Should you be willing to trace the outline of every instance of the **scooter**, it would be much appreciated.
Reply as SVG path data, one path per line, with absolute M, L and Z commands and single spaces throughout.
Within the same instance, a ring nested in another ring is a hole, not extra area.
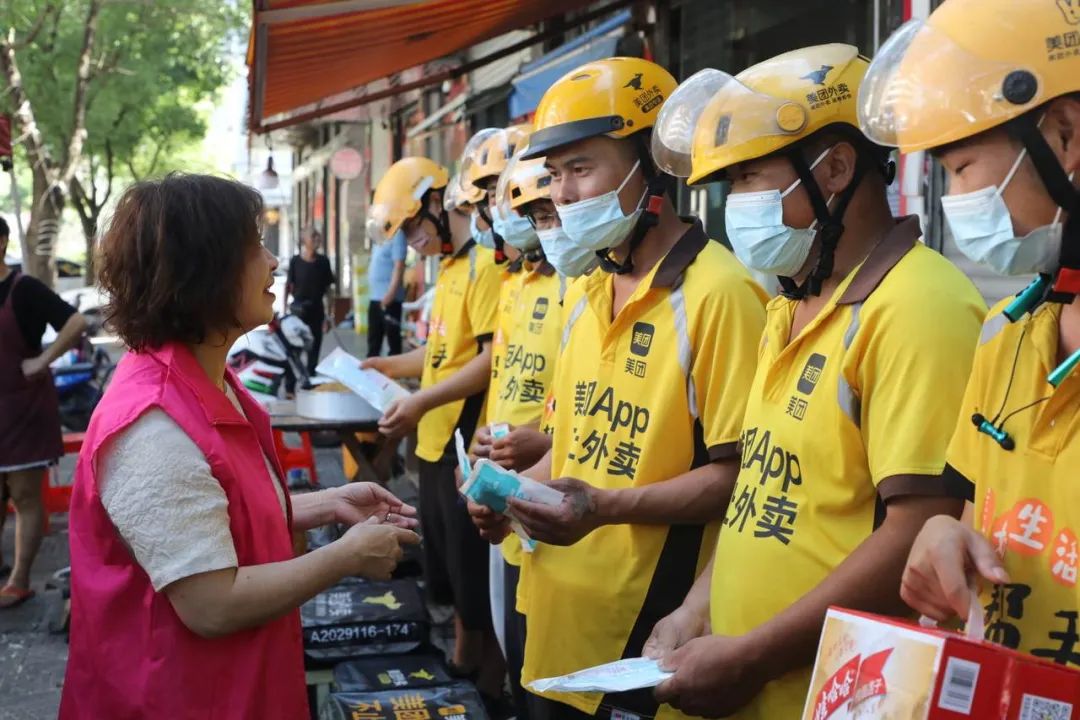
M 228 364 L 236 371 L 247 388 L 260 396 L 277 397 L 283 379 L 288 387 L 297 382 L 302 387 L 308 386 L 310 378 L 307 369 L 306 356 L 313 344 L 314 337 L 310 329 L 301 319 L 293 315 L 275 316 L 268 325 L 258 328 L 241 337 L 229 351 Z
M 86 430 L 93 412 L 101 397 L 115 367 L 107 353 L 101 348 L 94 348 L 85 336 L 80 345 L 66 352 L 50 366 L 58 396 L 61 425 L 69 431 L 82 432 Z

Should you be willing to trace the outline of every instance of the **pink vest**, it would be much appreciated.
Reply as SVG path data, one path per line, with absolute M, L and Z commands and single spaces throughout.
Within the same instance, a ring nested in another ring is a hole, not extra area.
M 155 592 L 145 571 L 135 562 L 101 504 L 95 479 L 100 449 L 147 410 L 156 407 L 168 414 L 202 451 L 227 496 L 231 531 L 240 567 L 291 560 L 291 505 L 286 520 L 264 465 L 263 453 L 274 460 L 279 478 L 284 477 L 275 454 L 268 417 L 229 371 L 227 378 L 250 421 L 241 417 L 225 395 L 209 380 L 188 348 L 177 344 L 124 357 L 89 426 L 77 466 L 70 512 L 71 592 L 70 651 L 59 716 L 61 720 L 159 718 L 203 720 L 249 718 L 292 720 L 309 717 L 303 666 L 302 643 L 298 610 L 257 628 L 214 639 L 203 639 L 184 626 L 164 593 Z

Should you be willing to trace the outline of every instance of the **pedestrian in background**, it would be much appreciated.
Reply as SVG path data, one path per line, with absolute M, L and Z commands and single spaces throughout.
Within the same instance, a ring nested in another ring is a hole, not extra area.
M 373 243 L 368 269 L 369 306 L 368 313 L 368 357 L 381 356 L 384 337 L 387 342 L 390 355 L 399 355 L 402 350 L 401 330 L 402 304 L 405 298 L 404 275 L 407 246 L 404 232 L 399 230 L 387 241 Z
M 308 355 L 308 372 L 313 375 L 319 361 L 323 335 L 327 327 L 327 318 L 333 315 L 327 311 L 327 292 L 336 282 L 329 260 L 325 255 L 318 252 L 322 241 L 321 235 L 312 227 L 304 232 L 301 252 L 292 258 L 289 265 L 285 293 L 285 307 L 293 314 L 301 318 L 312 329 L 313 343 Z M 295 298 L 290 306 L 289 299 L 291 294 Z
M 0 262 L 0 502 L 0 531 L 3 527 L 7 497 L 12 500 L 17 513 L 14 567 L 0 591 L 0 609 L 14 607 L 33 596 L 30 586 L 30 569 L 43 538 L 44 512 L 42 493 L 42 472 L 63 454 L 59 402 L 48 365 L 78 342 L 86 326 L 85 320 L 76 310 L 37 279 L 17 273 Z M 9 226 L 0 218 L 0 259 L 5 256 L 9 239 Z M 43 351 L 41 339 L 47 325 L 52 326 L 59 336 Z M 2 567 L 0 575 L 7 574 L 8 568 Z

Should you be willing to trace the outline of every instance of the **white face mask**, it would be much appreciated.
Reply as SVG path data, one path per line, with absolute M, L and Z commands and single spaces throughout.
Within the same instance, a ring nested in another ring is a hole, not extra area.
M 619 197 L 619 193 L 638 169 L 641 161 L 637 161 L 617 189 L 607 193 L 577 202 L 556 207 L 563 230 L 572 243 L 595 252 L 609 249 L 617 246 L 625 240 L 636 223 L 641 212 L 640 206 L 628 216 L 623 213 Z
M 560 226 L 546 229 L 537 229 L 536 233 L 547 260 L 559 274 L 568 277 L 576 277 L 582 275 L 597 263 L 595 251 L 578 245 L 571 241 Z
M 496 209 L 493 214 L 493 220 L 495 232 L 504 239 L 507 244 L 522 252 L 527 252 L 536 248 L 539 244 L 538 236 L 529 219 L 520 215 L 512 209 L 508 211 L 509 217 L 504 217 L 500 210 Z
M 796 275 L 806 262 L 817 231 L 817 219 L 807 228 L 790 228 L 783 223 L 783 200 L 801 184 L 800 178 L 782 192 L 775 189 L 771 191 L 735 193 L 728 196 L 725 211 L 726 230 L 736 256 L 749 268 L 766 274 L 788 277 Z M 827 148 L 810 166 L 811 171 L 825 158 L 832 148 Z M 832 204 L 833 194 L 826 204 Z
M 470 228 L 471 236 L 477 244 L 488 249 L 495 250 L 495 245 L 494 230 L 490 227 L 486 230 L 480 230 L 478 226 L 478 212 L 473 212 L 470 217 Z
M 941 198 L 942 208 L 958 248 L 971 260 L 985 265 L 1002 275 L 1020 275 L 1034 273 L 1054 273 L 1058 266 L 1062 234 L 1060 219 L 1063 210 L 1059 208 L 1051 224 L 1037 228 L 1024 237 L 1016 238 L 1009 210 L 1001 195 L 1013 178 L 1026 154 L 1026 148 L 1021 151 L 1006 177 L 1000 186 L 989 186 L 973 192 Z

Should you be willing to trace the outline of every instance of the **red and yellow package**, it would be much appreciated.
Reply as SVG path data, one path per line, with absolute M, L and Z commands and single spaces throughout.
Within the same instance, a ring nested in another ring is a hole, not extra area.
M 1049 663 L 997 645 L 936 628 L 926 628 L 885 617 L 833 608 L 827 614 L 802 720 L 958 720 L 962 718 L 990 720 L 1080 720 L 1080 671 Z

